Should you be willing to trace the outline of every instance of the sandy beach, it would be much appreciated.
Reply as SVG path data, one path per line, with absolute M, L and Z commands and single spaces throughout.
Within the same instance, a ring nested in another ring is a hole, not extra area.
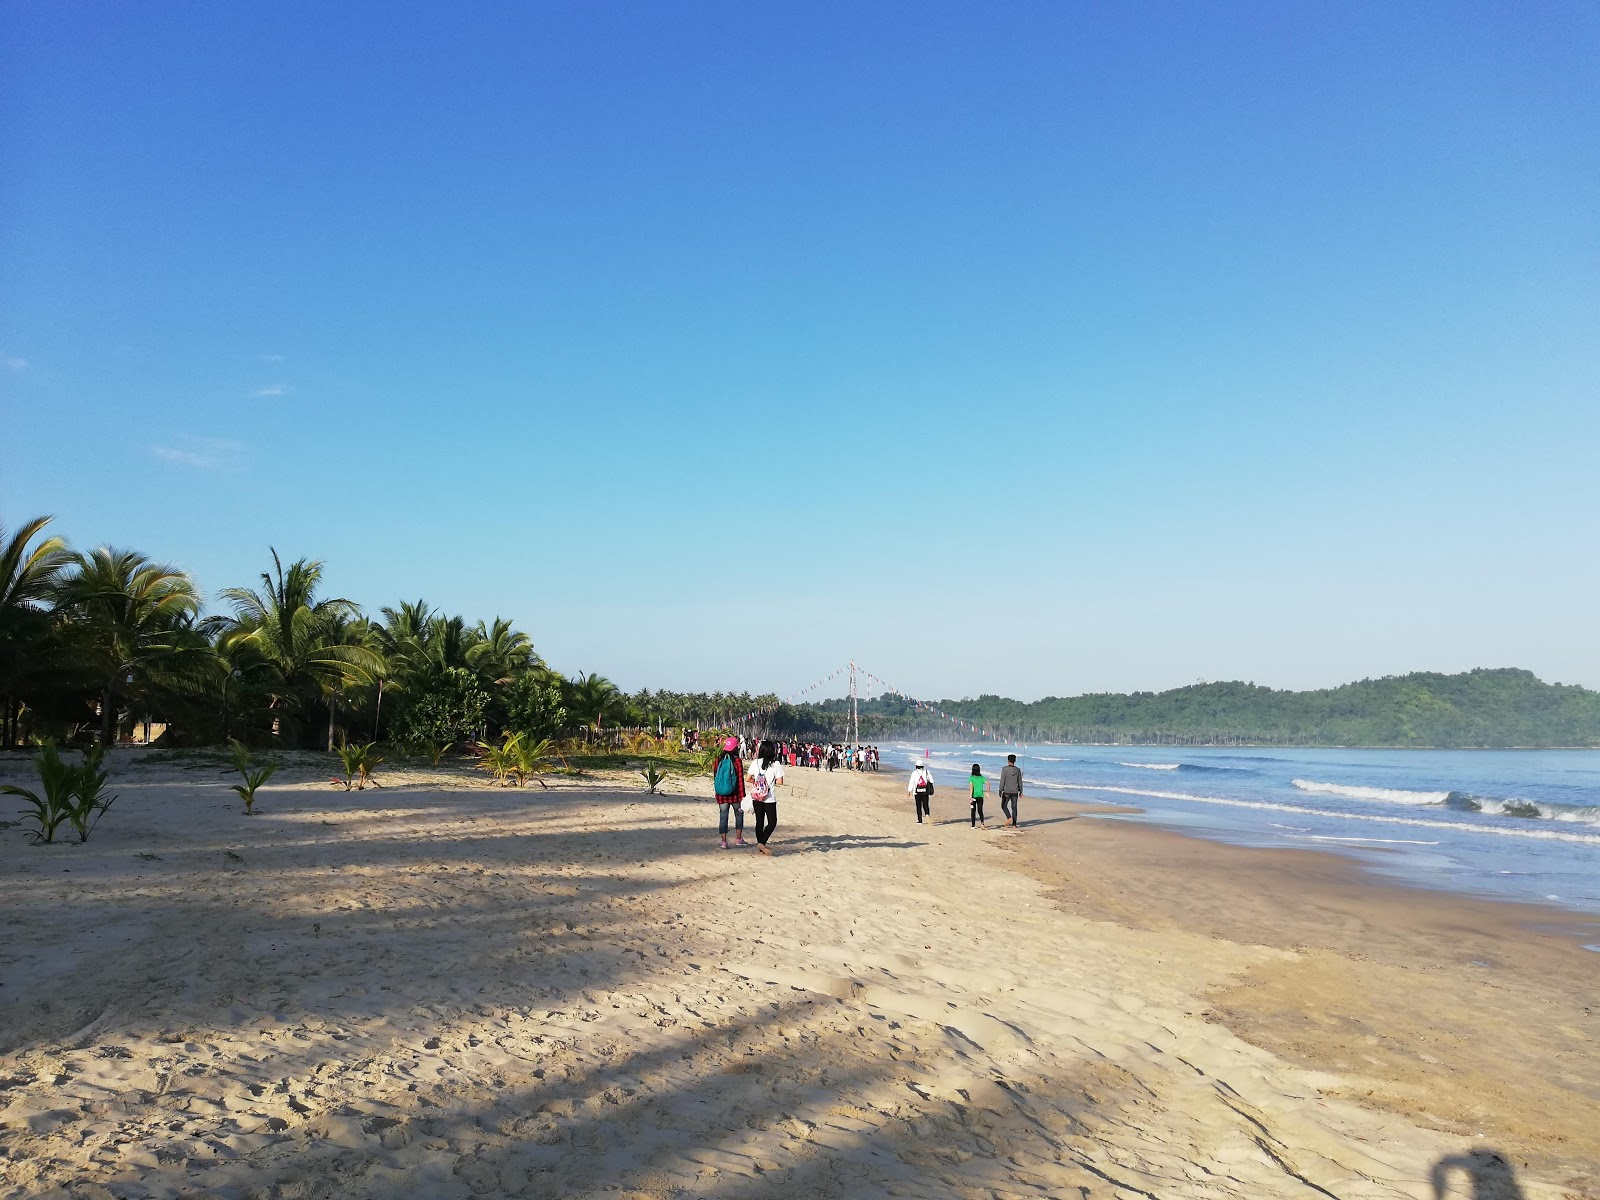
M 1237 850 L 1033 801 L 1025 831 L 969 830 L 964 799 L 942 787 L 932 825 L 915 824 L 899 778 L 790 771 L 773 858 L 716 849 L 708 780 L 675 780 L 654 797 L 628 772 L 523 791 L 491 788 L 464 768 L 380 772 L 381 791 L 339 792 L 310 759 L 279 772 L 248 819 L 213 762 L 141 764 L 119 753 L 115 805 L 87 846 L 30 847 L 16 826 L 0 833 L 0 1197 L 220 1197 L 226 1200 L 308 1200 L 315 1197 L 1339 1197 L 1517 1196 L 1600 1196 L 1600 1078 L 1593 1049 L 1596 957 L 1555 914 L 1390 887 L 1327 855 Z M 30 773 L 20 759 L 0 768 L 15 783 Z

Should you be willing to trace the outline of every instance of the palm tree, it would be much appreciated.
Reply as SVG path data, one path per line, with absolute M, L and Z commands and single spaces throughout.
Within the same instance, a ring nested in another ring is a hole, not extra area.
M 463 617 L 436 615 L 430 622 L 427 645 L 428 656 L 436 668 L 469 668 L 469 653 L 477 642 L 474 631 L 467 629 Z
M 201 604 L 191 579 L 175 567 L 153 562 L 137 552 L 104 547 L 71 556 L 72 573 L 61 586 L 62 607 L 66 611 L 69 640 L 84 657 L 100 692 L 102 745 L 114 741 L 119 687 L 125 694 L 158 678 L 166 684 L 183 672 L 184 660 L 204 654 L 210 648 L 192 624 Z
M 285 570 L 276 551 L 271 549 L 274 571 L 261 573 L 261 591 L 243 588 L 227 589 L 221 595 L 233 605 L 235 635 L 254 644 L 279 673 L 275 704 L 296 699 L 304 686 L 315 686 L 327 700 L 329 711 L 327 749 L 332 751 L 337 695 L 344 687 L 372 678 L 382 669 L 382 658 L 366 646 L 349 641 L 350 625 L 359 615 L 359 609 L 350 599 L 317 599 L 323 563 L 300 558 Z
M 572 706 L 573 712 L 596 732 L 602 730 L 604 719 L 618 715 L 624 709 L 624 698 L 617 686 L 600 674 L 580 674 L 571 686 Z
M 510 620 L 496 616 L 491 627 L 480 620 L 474 630 L 475 642 L 467 651 L 467 662 L 487 684 L 503 687 L 541 663 L 534 650 L 531 638 L 525 633 L 514 629 Z
M 52 634 L 46 604 L 55 597 L 62 571 L 71 559 L 65 541 L 56 537 L 46 538 L 30 549 L 28 544 L 53 520 L 51 516 L 40 516 L 26 522 L 7 539 L 4 526 L 0 524 L 0 694 L 5 705 L 0 717 L 0 748 L 11 747 L 16 737 L 20 688 L 24 687 L 30 668 L 37 671 L 41 648 Z

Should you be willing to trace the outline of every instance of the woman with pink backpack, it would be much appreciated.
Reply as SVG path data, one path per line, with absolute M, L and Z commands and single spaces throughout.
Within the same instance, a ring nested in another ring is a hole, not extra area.
M 768 841 L 777 824 L 777 805 L 775 786 L 782 774 L 775 745 L 770 741 L 762 741 L 759 751 L 759 764 L 752 764 L 749 794 L 754 810 L 758 849 L 761 854 L 772 855 Z

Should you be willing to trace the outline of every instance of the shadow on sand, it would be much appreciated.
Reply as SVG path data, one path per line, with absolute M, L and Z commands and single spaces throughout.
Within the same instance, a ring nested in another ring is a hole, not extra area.
M 1466 1154 L 1444 1157 L 1434 1164 L 1430 1176 L 1434 1200 L 1442 1200 L 1462 1194 L 1452 1188 L 1463 1174 L 1470 1190 L 1464 1194 L 1471 1200 L 1525 1200 L 1524 1192 L 1517 1182 L 1514 1168 L 1499 1151 L 1487 1148 L 1480 1148 Z

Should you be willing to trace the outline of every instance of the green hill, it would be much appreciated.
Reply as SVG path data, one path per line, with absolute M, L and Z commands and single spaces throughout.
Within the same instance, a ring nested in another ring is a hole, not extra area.
M 1527 670 L 1478 669 L 1453 675 L 1426 672 L 1366 680 L 1314 691 L 1277 690 L 1241 682 L 1202 683 L 1168 691 L 1050 697 L 1027 703 L 992 695 L 938 702 L 945 711 L 1001 733 L 1027 741 L 1437 747 L 1600 746 L 1600 693 L 1577 686 L 1544 683 Z M 890 736 L 952 736 L 952 726 L 891 695 L 862 705 L 862 735 L 880 739 Z M 837 732 L 844 701 L 786 707 L 785 724 Z

